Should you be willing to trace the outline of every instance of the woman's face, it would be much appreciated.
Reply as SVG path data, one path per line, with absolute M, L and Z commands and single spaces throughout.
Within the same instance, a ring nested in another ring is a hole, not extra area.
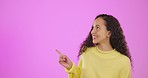
M 100 43 L 98 44 L 105 43 L 107 41 L 109 41 L 110 33 L 110 31 L 108 31 L 105 25 L 105 20 L 104 20 L 100 17 L 98 18 L 94 21 L 93 28 L 91 32 L 91 33 L 93 40 L 94 45 L 95 44 Z

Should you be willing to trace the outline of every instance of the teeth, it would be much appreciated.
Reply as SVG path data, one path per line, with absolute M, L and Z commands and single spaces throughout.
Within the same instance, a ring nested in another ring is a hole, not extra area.
M 95 37 L 97 36 L 92 36 Z
M 96 39 L 96 36 L 93 36 L 93 39 Z
M 92 38 L 95 39 L 96 39 L 96 35 L 92 35 Z

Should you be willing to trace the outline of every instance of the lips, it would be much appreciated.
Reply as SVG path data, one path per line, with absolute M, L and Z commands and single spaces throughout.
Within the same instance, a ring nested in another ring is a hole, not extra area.
M 93 40 L 97 38 L 96 36 L 92 36 Z

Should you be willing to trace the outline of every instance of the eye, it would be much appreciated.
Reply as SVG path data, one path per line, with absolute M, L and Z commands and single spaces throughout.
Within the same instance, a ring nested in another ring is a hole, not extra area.
M 96 29 L 100 29 L 100 27 L 96 26 Z

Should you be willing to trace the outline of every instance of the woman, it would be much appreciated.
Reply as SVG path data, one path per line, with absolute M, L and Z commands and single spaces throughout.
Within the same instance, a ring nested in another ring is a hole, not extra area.
M 131 58 L 126 41 L 125 40 L 125 35 L 124 37 L 123 31 L 117 19 L 114 17 L 110 15 L 104 14 L 99 14 L 95 19 L 91 30 L 88 36 L 81 46 L 80 49 L 79 54 L 80 58 L 78 66 L 75 65 L 68 57 L 57 50 L 56 51 L 60 54 L 59 63 L 66 68 L 66 70 L 68 73 L 69 78 L 131 78 Z

